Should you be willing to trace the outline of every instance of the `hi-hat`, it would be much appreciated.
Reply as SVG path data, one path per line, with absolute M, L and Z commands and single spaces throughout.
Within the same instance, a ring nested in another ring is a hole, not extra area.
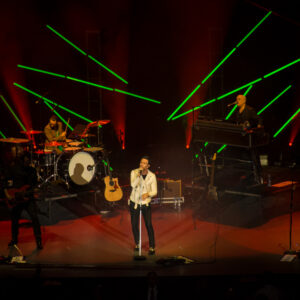
M 21 133 L 28 134 L 39 134 L 43 133 L 43 131 L 31 130 L 27 131 L 21 131 Z
M 9 137 L 11 138 L 4 138 L 0 139 L 0 142 L 13 143 L 19 144 L 20 143 L 27 143 L 31 140 L 27 139 L 17 138 Z
M 53 146 L 51 147 L 56 146 L 61 146 L 64 144 L 62 142 L 52 141 L 53 142 L 45 143 L 45 146 Z

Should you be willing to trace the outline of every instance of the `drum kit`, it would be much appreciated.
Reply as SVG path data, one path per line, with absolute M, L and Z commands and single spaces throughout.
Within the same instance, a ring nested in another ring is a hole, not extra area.
M 102 146 L 98 145 L 90 147 L 86 138 L 96 136 L 87 132 L 90 127 L 94 127 L 106 124 L 110 122 L 109 120 L 100 120 L 89 124 L 88 124 L 83 132 L 75 139 L 66 139 L 62 141 L 54 141 L 44 144 L 42 149 L 36 150 L 32 145 L 33 135 L 38 135 L 43 133 L 42 131 L 32 130 L 26 132 L 24 131 L 20 132 L 27 135 L 29 139 L 9 138 L 0 139 L 0 142 L 4 143 L 8 143 L 12 145 L 17 149 L 14 154 L 16 156 L 23 154 L 25 152 L 29 153 L 31 158 L 31 165 L 36 169 L 40 187 L 49 182 L 54 181 L 61 180 L 69 187 L 70 183 L 80 186 L 86 185 L 90 183 L 95 179 L 101 177 L 105 171 L 102 162 L 107 159 L 106 152 Z

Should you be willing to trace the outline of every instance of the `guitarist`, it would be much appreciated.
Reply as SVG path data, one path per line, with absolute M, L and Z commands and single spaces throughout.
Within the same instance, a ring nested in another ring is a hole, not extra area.
M 8 245 L 11 246 L 18 244 L 19 222 L 23 210 L 27 211 L 32 221 L 34 235 L 38 249 L 42 249 L 41 230 L 37 212 L 37 208 L 34 196 L 34 189 L 37 183 L 37 177 L 36 170 L 30 166 L 30 160 L 26 153 L 23 157 L 17 158 L 11 161 L 6 171 L 5 177 L 6 181 L 4 192 L 8 203 L 11 208 L 11 231 L 12 239 Z
M 140 207 L 142 212 L 142 213 L 147 230 L 149 239 L 149 250 L 148 255 L 155 255 L 155 245 L 154 232 L 152 224 L 151 209 L 151 204 L 150 206 L 151 198 L 157 194 L 157 184 L 156 175 L 149 170 L 150 164 L 150 158 L 147 156 L 143 156 L 140 161 L 139 168 L 132 170 L 130 175 L 132 191 L 130 197 L 130 202 L 129 200 L 131 218 L 132 230 L 136 247 L 135 245 L 134 251 L 139 251 L 139 221 Z

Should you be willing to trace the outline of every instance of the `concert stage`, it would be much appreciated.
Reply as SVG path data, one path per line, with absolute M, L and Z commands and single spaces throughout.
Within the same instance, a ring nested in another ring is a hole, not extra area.
M 187 183 L 183 190 L 185 202 L 179 208 L 172 204 L 152 204 L 152 216 L 156 239 L 156 256 L 147 256 L 148 240 L 145 227 L 142 228 L 143 252 L 147 259 L 143 261 L 133 260 L 133 241 L 127 199 L 129 189 L 124 186 L 124 197 L 121 201 L 110 204 L 91 193 L 87 193 L 84 198 L 76 197 L 54 199 L 51 203 L 51 215 L 49 215 L 49 203 L 39 203 L 44 249 L 37 251 L 29 220 L 23 219 L 19 237 L 19 247 L 25 257 L 26 263 L 11 264 L 2 262 L 0 266 L 0 275 L 2 282 L 7 284 L 3 292 L 11 295 L 12 277 L 18 285 L 35 286 L 44 291 L 49 291 L 49 296 L 56 291 L 68 291 L 69 296 L 83 294 L 93 298 L 97 293 L 111 298 L 122 295 L 126 298 L 138 298 L 138 292 L 145 295 L 150 276 L 154 276 L 161 295 L 176 297 L 183 296 L 187 288 L 196 295 L 209 295 L 214 298 L 230 297 L 234 295 L 239 299 L 243 299 L 245 291 L 254 296 L 258 289 L 268 285 L 287 295 L 296 292 L 300 273 L 300 260 L 296 258 L 291 262 L 280 261 L 284 253 L 289 247 L 291 185 L 268 188 L 260 199 L 233 196 L 232 200 L 220 198 L 217 203 L 208 205 L 195 186 L 193 200 L 190 187 Z M 293 197 L 294 207 L 292 233 L 292 249 L 300 250 L 300 216 L 299 187 L 300 173 L 296 170 Z M 3 256 L 9 255 L 8 243 L 10 239 L 10 222 L 7 208 L 1 203 L 0 252 Z M 290 178 L 290 170 L 286 168 L 270 168 L 264 172 L 272 173 L 273 185 Z M 135 281 L 140 287 L 134 291 L 126 288 Z M 217 282 L 220 290 L 213 289 Z M 114 283 L 120 287 L 116 289 Z

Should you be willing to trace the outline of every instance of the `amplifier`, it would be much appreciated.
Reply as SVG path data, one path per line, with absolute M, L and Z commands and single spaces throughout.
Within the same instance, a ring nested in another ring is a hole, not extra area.
M 176 180 L 176 181 L 168 179 L 163 179 L 158 182 L 158 196 L 162 198 L 163 198 L 182 197 L 182 193 L 181 180 Z

